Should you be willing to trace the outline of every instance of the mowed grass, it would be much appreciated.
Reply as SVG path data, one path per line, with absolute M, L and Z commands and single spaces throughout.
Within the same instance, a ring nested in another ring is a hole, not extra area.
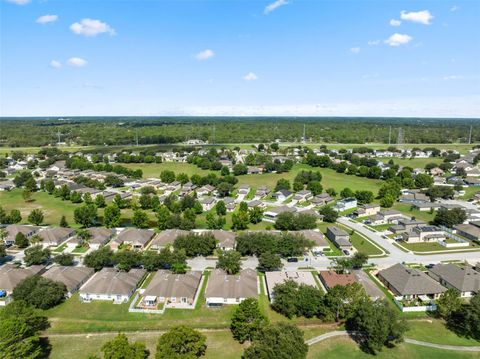
M 380 359 L 471 359 L 480 357 L 478 353 L 470 353 L 447 350 L 443 350 L 425 347 L 403 343 L 391 349 L 385 348 L 380 352 L 373 356 L 362 351 L 354 341 L 346 337 L 338 337 L 323 341 L 314 345 L 309 348 L 308 359 L 369 359 L 373 358 Z
M 415 168 L 425 168 L 426 165 L 432 163 L 439 165 L 443 162 L 443 159 L 438 157 L 420 158 L 392 158 L 384 157 L 382 158 L 377 158 L 377 160 L 386 163 L 391 159 L 393 160 L 395 164 L 397 164 L 401 166 Z
M 448 248 L 443 246 L 438 243 L 434 242 L 430 243 L 409 243 L 401 242 L 400 245 L 412 251 L 417 252 L 441 251 L 457 250 L 458 251 L 472 249 L 480 249 L 479 245 L 471 241 L 469 242 L 471 246 L 467 247 L 453 248 Z
M 448 329 L 445 325 L 444 321 L 436 319 L 430 320 L 413 320 L 408 322 L 409 328 L 405 336 L 409 338 L 427 342 L 446 345 L 465 346 L 479 346 L 480 342 L 474 339 L 461 337 Z
M 103 344 L 108 341 L 113 339 L 116 335 L 111 333 L 98 335 L 66 336 L 55 336 L 49 338 L 52 348 L 49 358 L 54 359 L 74 358 L 79 359 L 87 358 L 90 355 L 100 355 Z M 209 359 L 240 359 L 243 352 L 244 346 L 234 340 L 229 330 L 222 330 L 218 331 L 213 331 L 203 332 L 207 339 L 207 350 L 204 358 Z M 147 331 L 142 333 L 128 333 L 128 337 L 131 342 L 135 341 L 144 342 L 150 353 L 149 358 L 155 358 L 156 346 L 161 333 L 151 333 Z
M 294 179 L 300 170 L 305 170 L 319 171 L 322 175 L 322 184 L 324 189 L 333 188 L 339 193 L 344 187 L 349 187 L 354 190 L 370 190 L 376 194 L 381 184 L 381 181 L 338 173 L 331 169 L 325 168 L 315 168 L 305 164 L 295 164 L 290 172 L 278 174 L 272 173 L 246 175 L 238 176 L 239 184 L 247 184 L 255 188 L 265 184 L 269 189 L 273 189 L 279 179 L 284 178 L 289 180 L 293 184 Z M 162 170 L 173 170 L 176 174 L 185 173 L 190 176 L 194 174 L 198 174 L 203 176 L 211 172 L 203 170 L 194 165 L 187 163 L 182 163 L 167 162 L 158 164 L 123 164 L 127 167 L 134 169 L 142 169 L 144 178 L 153 177 L 158 178 Z M 219 171 L 216 171 L 217 175 L 219 175 Z
M 428 223 L 432 221 L 434 221 L 433 220 L 435 216 L 435 212 L 433 213 L 428 212 L 430 211 L 422 211 L 416 210 L 411 208 L 411 204 L 407 203 L 404 203 L 396 202 L 392 208 L 412 217 L 415 217 L 415 219 L 422 220 Z
M 28 223 L 27 217 L 33 209 L 41 209 L 44 214 L 44 220 L 43 224 L 48 225 L 58 225 L 62 216 L 65 215 L 67 222 L 73 226 L 74 224 L 73 214 L 74 210 L 78 205 L 68 201 L 63 201 L 44 192 L 34 192 L 31 197 L 31 201 L 26 202 L 23 198 L 21 189 L 16 189 L 9 191 L 4 191 L 0 192 L 0 205 L 8 212 L 12 209 L 16 209 L 20 210 L 22 217 L 22 223 Z

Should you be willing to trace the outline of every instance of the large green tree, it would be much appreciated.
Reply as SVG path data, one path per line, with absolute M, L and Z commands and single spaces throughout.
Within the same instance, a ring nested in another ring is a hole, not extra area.
M 127 338 L 125 334 L 118 334 L 115 338 L 111 340 L 106 342 L 102 347 L 103 357 L 105 359 L 145 359 L 149 357 L 149 352 L 146 348 L 145 344 L 141 342 L 136 342 L 130 343 Z
M 196 330 L 185 326 L 179 326 L 173 328 L 161 336 L 158 341 L 157 346 L 156 359 L 191 359 L 200 357 L 204 355 L 207 348 L 206 337 Z
M 221 251 L 218 257 L 217 268 L 223 269 L 225 271 L 229 274 L 236 274 L 240 271 L 241 267 L 241 255 L 239 252 L 231 250 L 233 251 Z
M 26 278 L 17 285 L 13 291 L 12 295 L 14 299 L 24 300 L 29 304 L 39 309 L 45 310 L 51 308 L 60 303 L 64 300 L 67 292 L 67 290 L 64 283 L 56 282 L 44 277 L 38 275 L 34 275 Z
M 230 327 L 233 337 L 241 343 L 255 339 L 262 328 L 268 323 L 267 319 L 260 310 L 258 300 L 254 298 L 248 298 L 243 301 L 240 304 L 235 310 L 232 317 Z

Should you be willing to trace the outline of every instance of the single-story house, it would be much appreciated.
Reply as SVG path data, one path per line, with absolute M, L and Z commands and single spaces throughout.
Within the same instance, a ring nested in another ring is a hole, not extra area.
M 80 289 L 80 297 L 82 301 L 87 302 L 94 300 L 106 300 L 111 301 L 116 304 L 126 303 L 135 291 L 140 281 L 141 281 L 147 272 L 143 269 L 132 269 L 128 272 L 123 272 L 113 268 L 103 268 L 87 281 Z
M 385 210 L 379 212 L 370 218 L 370 223 L 373 225 L 379 225 L 398 222 L 399 220 L 406 219 L 405 215 L 404 215 L 400 212 L 396 210 Z
M 118 234 L 117 238 L 109 243 L 112 250 L 117 250 L 121 244 L 126 244 L 130 245 L 133 249 L 140 250 L 144 249 L 147 245 L 153 236 L 154 232 L 148 229 L 126 228 Z
M 356 277 L 353 273 L 343 274 L 339 274 L 334 271 L 329 270 L 325 271 L 319 271 L 319 277 L 321 281 L 325 288 L 325 289 L 329 290 L 334 287 L 338 285 L 344 286 L 352 284 L 357 282 Z
M 6 227 L 5 230 L 7 234 L 8 235 L 4 238 L 4 242 L 6 246 L 14 245 L 15 241 L 15 238 L 18 233 L 22 233 L 28 239 L 39 231 L 40 227 L 35 226 L 25 225 L 11 224 Z
M 330 203 L 334 201 L 334 199 L 327 193 L 322 193 L 320 194 L 315 196 L 310 199 L 310 202 L 315 205 L 318 206 L 322 206 Z
M 380 210 L 381 209 L 380 205 L 376 204 L 363 204 L 365 205 L 360 205 L 358 209 L 352 213 L 358 217 L 372 216 L 377 214 Z
M 39 265 L 34 265 L 26 268 L 18 267 L 14 265 L 8 263 L 0 266 L 0 294 L 4 297 L 8 297 L 12 293 L 15 288 L 20 282 L 28 277 L 41 273 L 45 268 L 45 266 Z
M 14 183 L 13 182 L 9 180 L 4 180 L 6 181 L 0 181 L 0 191 L 9 191 L 15 187 Z
M 314 242 L 315 242 L 314 246 L 312 248 L 312 252 L 314 253 L 318 253 L 322 252 L 326 250 L 330 250 L 330 246 L 328 242 L 325 240 L 324 235 L 320 231 L 314 230 L 302 230 L 300 231 L 295 232 L 291 232 L 289 233 L 299 234 L 303 235 L 305 238 Z
M 216 203 L 216 199 L 213 197 L 204 197 L 199 201 L 202 206 L 203 211 L 209 211 L 214 207 Z
M 317 285 L 313 276 L 310 271 L 275 271 L 271 272 L 265 272 L 265 279 L 267 290 L 268 296 L 272 302 L 274 295 L 274 290 L 276 285 L 281 284 L 289 280 L 291 280 L 297 283 L 311 286 L 317 288 Z
M 427 224 L 425 221 L 408 219 L 407 219 L 401 219 L 403 220 L 398 220 L 398 222 L 396 225 L 392 225 L 389 229 L 392 233 L 399 234 L 407 232 L 409 232 L 415 228 L 415 227 L 419 227 L 424 226 Z
M 304 202 L 308 200 L 313 196 L 311 191 L 309 190 L 301 190 L 297 192 L 296 192 L 293 199 L 299 202 Z
M 165 307 L 170 308 L 193 308 L 196 296 L 198 291 L 202 276 L 202 271 L 189 271 L 184 274 L 174 274 L 166 270 L 158 270 L 155 274 L 143 293 L 139 306 L 142 307 L 155 309 L 160 303 L 164 303 Z
M 206 185 L 201 187 L 196 191 L 198 196 L 208 196 L 212 194 L 215 190 L 215 187 L 214 187 L 210 185 Z
M 454 288 L 460 292 L 461 297 L 471 297 L 480 291 L 480 273 L 470 267 L 462 267 L 452 264 L 438 264 L 429 269 L 428 275 L 447 288 Z
M 261 198 L 266 196 L 270 192 L 268 188 L 265 186 L 259 186 L 256 191 L 255 193 L 255 197 L 257 198 Z
M 235 249 L 235 245 L 236 233 L 231 231 L 219 230 L 212 230 L 208 232 L 213 235 L 216 240 L 218 244 L 218 247 L 223 250 L 233 250 Z
M 184 230 L 176 229 L 166 229 L 168 230 L 164 230 L 157 234 L 155 236 L 151 242 L 150 249 L 157 250 L 164 248 L 170 245 L 173 245 L 173 243 L 177 237 L 186 235 L 190 232 Z
M 42 239 L 42 246 L 52 246 L 56 247 L 63 243 L 69 238 L 74 235 L 75 231 L 72 228 L 57 227 L 53 228 L 47 228 L 42 230 L 37 233 Z
M 258 297 L 259 290 L 258 285 L 258 279 L 256 271 L 252 269 L 244 269 L 239 274 L 233 275 L 229 275 L 224 271 L 220 269 L 216 269 L 211 272 L 206 286 L 205 295 L 207 305 L 212 307 L 233 304 L 238 304 L 248 297 Z
M 412 205 L 413 209 L 421 211 L 429 211 L 436 210 L 441 207 L 441 204 L 437 203 L 429 202 L 420 202 L 418 203 L 413 203 Z
M 241 184 L 238 189 L 238 194 L 240 194 L 247 195 L 250 191 L 250 186 L 246 184 Z
M 456 233 L 462 236 L 471 240 L 480 240 L 480 224 L 479 226 L 472 224 L 473 222 L 469 223 L 471 224 L 460 224 L 454 227 L 456 231 Z
M 75 266 L 53 266 L 41 275 L 44 277 L 54 281 L 63 283 L 66 287 L 68 292 L 68 296 L 70 296 L 76 292 L 94 273 L 94 268 Z
M 236 206 L 236 203 L 234 198 L 229 197 L 225 197 L 222 199 L 225 204 L 227 211 L 227 212 L 231 212 L 235 210 Z
M 436 299 L 447 290 L 436 281 L 420 270 L 406 267 L 401 264 L 395 264 L 392 267 L 379 271 L 377 275 L 380 281 L 397 297 L 402 297 L 402 299 L 411 299 L 425 297 L 428 299 Z
M 247 202 L 248 208 L 251 208 L 249 209 L 256 207 L 265 208 L 266 206 L 262 201 L 258 200 L 254 200 Z
M 272 198 L 279 202 L 282 202 L 292 195 L 292 192 L 284 189 L 282 189 L 272 194 Z
M 341 212 L 352 209 L 356 208 L 358 204 L 357 203 L 357 199 L 352 197 L 348 198 L 347 198 L 339 200 L 335 205 L 334 208 L 336 211 Z
M 339 249 L 344 250 L 352 250 L 352 243 L 350 242 L 350 238 L 347 232 L 337 227 L 333 226 L 328 226 L 326 235 L 328 239 L 332 241 Z
M 282 205 L 283 206 L 274 207 L 264 212 L 264 215 L 266 219 L 276 219 L 279 214 L 287 212 L 291 213 L 295 213 L 297 211 L 295 207 L 293 207 Z

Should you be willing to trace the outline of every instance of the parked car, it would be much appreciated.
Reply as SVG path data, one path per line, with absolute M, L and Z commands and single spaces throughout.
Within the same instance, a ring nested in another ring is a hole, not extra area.
M 288 258 L 287 261 L 288 262 L 298 262 L 298 259 L 294 257 L 290 257 L 292 258 Z
M 343 253 L 348 256 L 349 254 L 350 256 L 350 252 L 349 251 L 345 249 L 344 251 L 343 249 Z

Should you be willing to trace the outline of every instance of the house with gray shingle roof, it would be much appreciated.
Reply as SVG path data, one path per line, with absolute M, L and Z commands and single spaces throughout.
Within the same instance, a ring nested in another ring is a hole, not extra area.
M 480 273 L 470 267 L 462 267 L 452 264 L 438 264 L 429 269 L 428 274 L 442 285 L 448 288 L 453 288 L 459 291 L 462 297 L 471 297 L 480 291 Z
M 64 242 L 69 238 L 74 235 L 75 231 L 72 228 L 57 227 L 53 228 L 47 228 L 37 233 L 42 239 L 42 246 L 53 246 L 57 247 Z
M 122 244 L 126 244 L 130 245 L 133 249 L 140 250 L 144 249 L 150 241 L 154 234 L 152 230 L 145 229 L 131 228 L 127 228 L 118 234 L 116 239 L 110 242 L 111 249 L 116 250 Z
M 433 279 L 423 272 L 417 269 L 406 267 L 401 264 L 395 264 L 392 267 L 379 271 L 377 275 L 380 281 L 397 297 L 402 297 L 402 299 L 413 299 L 425 296 L 431 299 L 437 299 L 446 289 Z
M 256 271 L 251 269 L 244 269 L 239 274 L 233 275 L 229 275 L 224 271 L 220 269 L 216 269 L 211 272 L 208 280 L 205 292 L 205 296 L 207 305 L 213 307 L 231 304 L 238 304 L 248 297 L 258 297 L 259 290 L 258 287 L 258 279 Z
M 104 300 L 111 301 L 116 304 L 126 303 L 135 291 L 138 285 L 145 275 L 146 271 L 142 269 L 132 269 L 128 272 L 119 271 L 114 268 L 103 268 L 87 281 L 80 289 L 80 297 L 82 301 L 87 302 L 94 300 Z
M 46 271 L 42 276 L 51 280 L 65 284 L 69 296 L 76 292 L 94 273 L 94 268 L 75 266 L 53 266 Z
M 12 293 L 15 288 L 20 282 L 28 277 L 41 273 L 45 268 L 45 266 L 39 265 L 35 265 L 24 268 L 15 266 L 11 264 L 5 264 L 0 267 L 0 292 L 3 292 L 4 297 L 8 297 Z M 6 303 L 3 301 L 1 304 Z

